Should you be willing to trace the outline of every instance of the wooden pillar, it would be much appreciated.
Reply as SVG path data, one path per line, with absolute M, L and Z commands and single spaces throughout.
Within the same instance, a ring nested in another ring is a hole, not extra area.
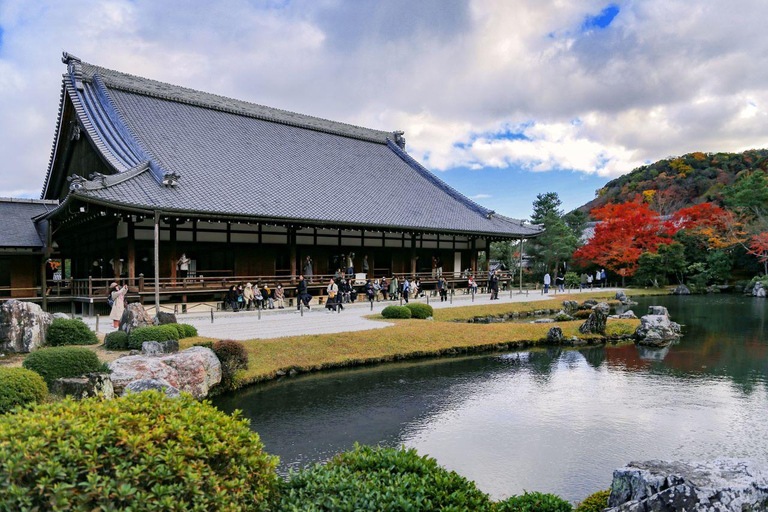
M 411 276 L 416 275 L 416 235 L 412 233 L 411 238 L 410 264 L 410 270 Z
M 127 263 L 128 267 L 127 271 L 128 275 L 129 283 L 132 283 L 136 277 L 136 264 L 135 241 L 135 229 L 133 221 L 129 218 L 128 223 L 127 250 L 128 253 L 127 258 Z
M 120 270 L 119 272 L 120 264 L 120 254 L 119 245 L 116 239 L 113 249 L 113 253 L 112 264 L 114 277 L 115 281 L 119 281 L 120 277 Z
M 170 223 L 170 266 L 171 264 L 170 272 L 170 277 L 175 279 L 177 276 L 177 262 L 179 258 L 177 251 L 177 227 L 175 219 L 171 219 Z
M 473 238 L 471 241 L 470 264 L 471 269 L 473 274 L 477 272 L 477 268 L 478 252 L 476 248 L 476 240 Z
M 291 282 L 294 283 L 297 281 L 297 254 L 296 237 L 296 233 L 294 228 L 289 228 L 288 233 L 288 238 L 290 253 L 290 262 Z
M 486 246 L 485 253 L 486 257 L 485 260 L 486 266 L 485 270 L 487 274 L 490 270 L 490 241 L 487 237 L 485 240 L 485 248 Z
M 48 304 L 47 295 L 47 261 L 52 253 L 52 240 L 53 224 L 52 220 L 48 220 L 46 236 L 46 243 L 43 251 L 41 269 L 41 305 L 43 310 L 47 311 Z
M 154 292 L 156 312 L 156 317 L 160 310 L 160 299 L 159 295 L 160 291 L 159 278 L 159 249 L 160 233 L 159 229 L 160 219 L 160 212 L 156 211 L 154 213 Z

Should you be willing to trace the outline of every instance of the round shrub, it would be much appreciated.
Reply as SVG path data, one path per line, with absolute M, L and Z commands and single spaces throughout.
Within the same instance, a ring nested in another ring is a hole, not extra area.
M 555 495 L 546 493 L 536 492 L 526 492 L 522 495 L 512 496 L 503 501 L 496 503 L 493 510 L 504 512 L 568 512 L 572 511 L 572 507 L 570 503 Z
M 53 347 L 38 350 L 27 356 L 23 362 L 23 367 L 39 374 L 49 386 L 55 379 L 62 378 L 77 377 L 87 373 L 97 372 L 102 369 L 102 365 L 95 353 L 87 348 L 71 347 Z
M 325 465 L 317 464 L 309 468 L 293 474 L 283 488 L 278 510 L 481 510 L 490 510 L 491 504 L 488 497 L 471 482 L 454 472 L 440 467 L 434 459 L 419 456 L 414 450 L 369 447 L 356 445 L 355 450 L 338 455 Z
M 66 319 L 56 318 L 48 328 L 46 332 L 46 341 L 48 346 L 85 345 L 95 344 L 99 342 L 96 335 L 84 322 L 79 319 Z
M 0 414 L 4 414 L 17 406 L 34 403 L 41 403 L 46 397 L 48 393 L 47 385 L 40 375 L 30 370 L 23 368 L 16 368 L 0 367 Z
M 248 421 L 240 418 L 239 413 L 229 416 L 205 402 L 199 402 L 187 396 L 170 400 L 154 390 L 107 401 L 88 399 L 78 402 L 68 399 L 0 418 L 0 503 L 9 510 L 98 510 L 252 510 L 264 508 L 273 495 L 278 479 L 274 470 L 278 458 L 265 454 L 259 436 L 249 429 Z
M 128 344 L 128 348 L 134 350 L 141 350 L 143 342 L 148 341 L 157 341 L 159 342 L 171 340 L 179 338 L 178 333 L 174 327 L 170 327 L 175 324 L 166 324 L 168 325 L 156 326 L 151 326 L 132 329 L 129 335 Z
M 236 376 L 237 372 L 248 368 L 248 356 L 245 347 L 242 343 L 232 340 L 220 340 L 213 344 L 212 349 L 221 363 L 222 371 L 222 375 L 221 384 L 224 388 L 231 389 L 235 387 L 236 383 Z
M 433 310 L 432 306 L 426 304 L 418 303 L 412 303 L 405 306 L 407 308 L 411 311 L 411 317 L 415 319 L 425 319 L 433 316 Z
M 399 306 L 391 305 L 393 306 L 388 306 L 382 310 L 382 317 L 389 319 L 409 319 L 412 315 L 411 310 L 404 306 Z
M 196 328 L 190 325 L 186 324 L 178 324 L 182 329 L 184 338 L 193 337 L 194 337 L 198 336 L 198 332 Z
M 176 323 L 171 324 L 167 324 L 159 326 L 158 327 L 161 331 L 167 333 L 166 335 L 171 337 L 168 339 L 173 339 L 177 340 L 184 337 L 184 332 L 180 325 Z
M 105 336 L 104 343 L 105 348 L 109 350 L 128 350 L 129 335 L 123 331 L 120 330 L 109 333 Z
M 584 499 L 576 508 L 576 512 L 603 512 L 608 506 L 608 501 L 610 494 L 610 490 L 603 490 L 605 491 L 600 491 L 593 494 Z

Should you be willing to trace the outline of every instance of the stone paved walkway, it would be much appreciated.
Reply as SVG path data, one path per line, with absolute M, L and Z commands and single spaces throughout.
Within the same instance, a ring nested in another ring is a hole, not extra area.
M 201 336 L 241 340 L 274 338 L 288 336 L 339 333 L 384 328 L 393 324 L 385 322 L 371 320 L 364 317 L 372 314 L 369 302 L 346 305 L 344 310 L 339 313 L 328 312 L 323 306 L 313 307 L 310 311 L 305 310 L 303 317 L 296 309 L 274 310 L 263 311 L 260 320 L 257 312 L 215 312 L 213 324 L 209 313 L 190 313 L 178 316 L 179 322 L 194 325 Z M 476 294 L 474 304 L 469 295 L 459 294 L 454 297 L 453 303 L 436 301 L 431 297 L 429 302 L 435 309 L 476 305 L 539 301 L 558 297 L 564 295 L 551 293 L 547 295 L 532 291 L 527 295 L 513 291 L 511 298 L 509 292 L 502 292 L 498 301 L 490 301 L 488 294 Z M 373 313 L 379 312 L 385 307 L 400 302 L 374 302 Z M 113 330 L 108 324 L 108 319 L 101 319 L 100 330 L 105 333 Z M 611 295 L 620 288 L 607 288 L 603 290 Z M 85 319 L 93 327 L 96 322 L 91 319 Z M 427 302 L 424 298 L 413 302 Z

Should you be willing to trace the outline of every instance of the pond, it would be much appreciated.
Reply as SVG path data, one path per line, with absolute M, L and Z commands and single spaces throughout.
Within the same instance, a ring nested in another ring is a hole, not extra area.
M 308 375 L 253 387 L 216 399 L 215 404 L 227 413 L 240 408 L 262 438 L 269 452 L 281 456 L 281 472 L 296 469 L 352 448 L 355 443 L 413 447 L 437 459 L 440 464 L 474 481 L 496 500 L 525 490 L 552 492 L 574 502 L 610 485 L 612 470 L 630 461 L 655 458 L 676 459 L 704 459 L 727 456 L 749 457 L 768 462 L 768 340 L 766 336 L 768 301 L 732 295 L 639 298 L 634 310 L 640 316 L 650 304 L 667 305 L 673 320 L 685 325 L 682 341 L 662 351 L 639 350 L 632 344 L 576 350 L 545 349 L 503 354 L 418 361 Z

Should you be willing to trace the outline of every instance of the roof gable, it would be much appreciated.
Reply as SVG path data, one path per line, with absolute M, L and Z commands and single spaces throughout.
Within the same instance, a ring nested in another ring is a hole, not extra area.
M 34 222 L 33 218 L 46 213 L 55 209 L 58 203 L 54 201 L 46 201 L 23 199 L 0 198 L 0 216 L 3 220 L 3 228 L 0 232 L 0 248 L 14 248 L 37 249 L 44 247 L 42 232 Z

